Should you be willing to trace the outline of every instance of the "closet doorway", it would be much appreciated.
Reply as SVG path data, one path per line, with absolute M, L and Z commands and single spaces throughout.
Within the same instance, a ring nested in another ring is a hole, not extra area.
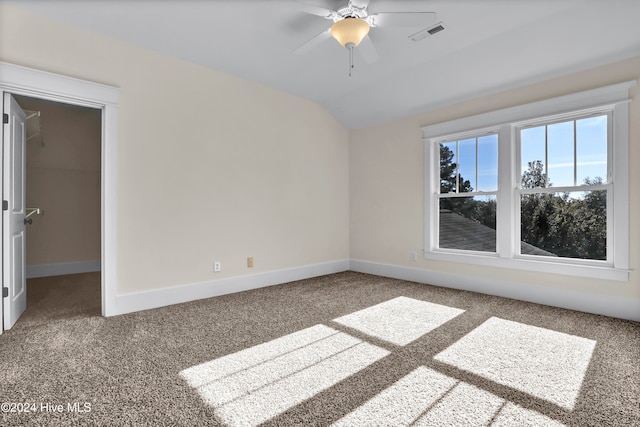
M 28 320 L 55 318 L 67 315 L 100 315 L 101 228 L 101 187 L 102 109 L 92 108 L 18 95 L 12 95 L 25 114 L 26 118 L 25 170 L 26 208 L 25 270 L 27 281 L 27 310 L 24 317 Z
M 116 293 L 117 285 L 117 256 L 116 252 L 117 240 L 116 228 L 117 222 L 117 173 L 118 105 L 121 90 L 116 87 L 0 61 L 0 90 L 4 99 L 8 96 L 22 96 L 76 106 L 88 107 L 101 112 L 101 255 L 100 261 L 101 305 L 101 316 L 112 316 L 118 314 Z M 4 319 L 0 332 L 11 328 L 11 322 L 6 322 L 7 317 L 12 315 L 6 309 L 12 300 L 10 279 L 3 286 L 3 304 L 0 304 L 0 318 Z M 3 189 L 15 185 L 15 179 L 4 173 L 7 168 L 3 167 L 2 182 Z M 5 125 L 3 129 L 3 149 L 7 146 L 6 142 L 16 139 L 8 136 L 13 126 Z M 5 277 L 11 266 L 3 256 L 3 273 Z M 4 243 L 10 234 L 3 222 L 2 237 Z M 11 111 L 3 103 L 3 122 Z M 5 161 L 16 160 L 13 156 L 6 157 Z M 3 196 L 10 196 L 3 190 Z M 44 137 L 46 146 L 46 130 Z M 65 263 L 52 263 L 61 265 Z M 49 265 L 45 268 L 53 268 Z

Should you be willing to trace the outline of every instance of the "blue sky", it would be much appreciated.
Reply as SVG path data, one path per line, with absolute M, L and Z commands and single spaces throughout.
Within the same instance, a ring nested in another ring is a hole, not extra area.
M 574 154 L 574 121 L 562 122 L 546 126 L 547 152 L 545 156 L 545 126 L 541 126 L 524 129 L 521 134 L 521 174 L 528 169 L 528 162 L 539 160 L 545 165 L 545 157 L 549 160 L 547 167 L 550 182 L 553 187 L 568 186 L 581 185 L 587 177 L 592 178 L 601 177 L 605 183 L 607 179 L 607 115 L 601 115 L 575 121 L 576 142 Z M 496 191 L 498 182 L 498 139 L 496 134 L 478 137 L 477 152 L 475 138 L 458 141 L 458 151 L 453 161 L 458 162 L 460 175 L 466 180 L 470 181 L 474 191 Z M 442 144 L 448 147 L 455 153 L 455 141 Z M 476 154 L 478 158 L 476 172 Z
M 587 177 L 591 178 L 600 177 L 606 182 L 607 176 L 607 116 L 603 115 L 577 120 L 575 123 L 576 141 L 574 154 L 574 121 L 559 123 L 547 126 L 548 168 L 549 180 L 554 187 L 574 185 L 574 164 L 576 185 L 581 185 Z M 545 161 L 545 126 L 523 129 L 521 136 L 521 170 L 525 171 L 529 162 L 537 160 Z
M 498 183 L 498 138 L 496 134 L 478 137 L 478 145 L 476 153 L 476 138 L 474 138 L 458 141 L 458 152 L 453 161 L 458 162 L 460 176 L 466 180 L 470 181 L 474 191 L 496 191 Z M 443 144 L 449 147 L 455 154 L 455 141 Z M 478 168 L 476 175 L 476 154 L 478 158 L 477 166 Z

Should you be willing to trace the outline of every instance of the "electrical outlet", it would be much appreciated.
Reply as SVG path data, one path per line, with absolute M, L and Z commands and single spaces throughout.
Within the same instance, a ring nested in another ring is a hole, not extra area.
M 214 272 L 220 272 L 221 270 L 221 262 L 217 261 L 215 262 L 214 263 Z
M 247 260 L 247 266 L 248 268 L 252 268 L 254 266 L 254 262 L 253 257 L 248 257 Z
M 415 252 L 411 252 L 410 256 L 410 260 L 415 262 L 416 260 L 417 262 L 417 253 Z

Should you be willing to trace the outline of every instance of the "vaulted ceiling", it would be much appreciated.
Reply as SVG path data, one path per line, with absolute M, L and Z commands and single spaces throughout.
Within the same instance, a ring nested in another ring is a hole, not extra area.
M 315 101 L 323 106 L 349 129 L 356 129 L 532 82 L 635 56 L 640 55 L 640 0 L 370 0 L 368 12 L 432 11 L 445 24 L 446 30 L 417 42 L 407 37 L 422 28 L 372 28 L 370 34 L 381 58 L 370 65 L 363 60 L 356 47 L 353 75 L 348 77 L 348 52 L 332 38 L 302 55 L 292 54 L 295 49 L 331 25 L 332 21 L 302 12 L 294 0 L 115 0 L 22 0 L 8 2 L 54 19 L 251 80 Z M 347 0 L 299 0 L 306 3 L 334 10 L 347 6 Z

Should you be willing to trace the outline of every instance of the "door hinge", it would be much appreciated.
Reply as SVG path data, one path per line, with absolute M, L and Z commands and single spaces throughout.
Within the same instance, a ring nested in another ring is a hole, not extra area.
M 2 210 L 5 211 L 3 210 L 8 210 L 9 206 L 8 207 L 8 202 L 7 200 L 3 200 L 2 203 Z
M 3 287 L 2 290 L 2 298 L 5 298 L 9 296 L 9 288 L 7 287 Z
M 9 115 L 7 113 L 3 113 L 3 124 L 8 124 L 9 122 Z

